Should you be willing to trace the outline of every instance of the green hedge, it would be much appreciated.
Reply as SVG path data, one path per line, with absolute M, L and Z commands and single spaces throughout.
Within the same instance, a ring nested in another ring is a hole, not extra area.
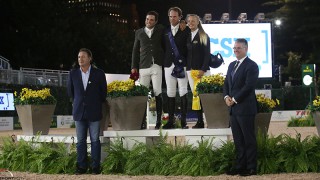
M 144 175 L 174 175 L 203 176 L 217 175 L 224 173 L 231 168 L 235 160 L 235 151 L 234 144 L 229 141 L 224 143 L 220 148 L 213 148 L 213 139 L 199 141 L 197 147 L 190 145 L 174 145 L 167 143 L 166 136 L 161 136 L 152 146 L 141 143 L 137 143 L 131 151 L 125 148 L 120 138 L 111 144 L 109 148 L 106 148 L 107 156 L 103 161 L 102 166 L 102 174 L 109 174 Z M 308 137 L 302 140 L 300 133 L 293 138 L 285 134 L 274 137 L 265 137 L 261 135 L 257 136 L 258 152 L 258 174 L 295 173 L 320 172 L 320 138 L 317 136 Z M 6 168 L 12 171 L 26 171 L 40 173 L 50 173 L 54 174 L 61 173 L 65 173 L 69 174 L 74 172 L 76 163 L 75 143 L 72 145 L 69 152 L 63 142 L 57 143 L 41 143 L 35 138 L 33 142 L 24 142 L 26 141 L 13 142 L 9 136 L 1 146 L 0 155 L 0 168 Z M 35 142 L 40 146 L 34 146 Z

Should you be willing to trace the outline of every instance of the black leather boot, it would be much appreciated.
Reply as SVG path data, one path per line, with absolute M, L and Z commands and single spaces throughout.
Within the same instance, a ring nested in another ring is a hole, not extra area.
M 175 109 L 175 99 L 174 97 L 172 98 L 169 97 L 168 100 L 168 105 L 169 119 L 167 123 L 167 125 L 166 123 L 163 127 L 163 129 L 170 129 L 174 128 L 175 124 L 175 119 L 174 115 Z
M 157 117 L 155 129 L 159 129 L 161 126 L 162 110 L 162 103 L 163 105 L 162 100 L 162 95 L 160 94 L 154 98 L 156 98 L 156 109 Z
M 140 130 L 141 129 L 146 129 L 147 127 L 146 116 L 146 112 L 145 110 L 144 116 L 142 122 Z
M 185 95 L 179 98 L 181 98 L 181 128 L 184 129 L 188 129 L 187 122 L 186 123 L 187 109 L 187 95 Z
M 195 129 L 200 128 L 204 128 L 203 114 L 202 110 L 198 110 L 197 112 L 198 118 L 196 125 L 191 128 Z

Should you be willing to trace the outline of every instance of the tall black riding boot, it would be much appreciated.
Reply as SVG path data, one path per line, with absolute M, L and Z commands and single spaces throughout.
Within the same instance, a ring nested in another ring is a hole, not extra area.
M 175 122 L 174 111 L 175 113 L 175 97 L 169 97 L 168 100 L 168 105 L 169 119 L 167 123 L 167 125 L 166 123 L 163 127 L 163 129 L 170 129 L 174 128 Z
M 162 106 L 163 102 L 162 104 L 162 95 L 160 94 L 154 98 L 156 98 L 156 111 L 157 117 L 155 129 L 159 129 L 161 126 L 162 110 L 163 109 Z
M 202 110 L 198 110 L 197 112 L 198 118 L 196 125 L 192 127 L 193 129 L 200 128 L 204 128 L 203 114 Z
M 187 122 L 186 124 L 187 109 L 187 95 L 185 95 L 179 98 L 181 98 L 181 128 L 184 129 L 188 129 Z
M 146 109 L 144 115 L 141 126 L 140 130 L 141 129 L 146 129 L 147 127 L 146 114 Z

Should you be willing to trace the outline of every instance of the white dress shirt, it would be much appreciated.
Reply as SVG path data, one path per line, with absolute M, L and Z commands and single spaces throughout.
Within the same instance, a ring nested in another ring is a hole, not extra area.
M 87 72 L 83 72 L 83 71 L 80 67 L 81 72 L 82 80 L 84 88 L 84 90 L 86 90 L 88 82 L 89 84 L 91 83 L 87 81 L 89 80 L 89 79 L 91 67 L 91 65 L 90 65 Z
M 172 34 L 174 37 L 177 32 L 179 28 L 179 24 L 175 25 L 177 26 L 172 26 L 171 24 L 171 28 Z
M 198 32 L 199 29 L 194 30 L 196 31 L 191 32 L 191 37 L 192 35 L 191 40 L 192 42 L 195 36 Z
M 149 38 L 151 38 L 154 28 L 150 29 L 146 27 L 145 27 L 144 31 L 145 31 Z

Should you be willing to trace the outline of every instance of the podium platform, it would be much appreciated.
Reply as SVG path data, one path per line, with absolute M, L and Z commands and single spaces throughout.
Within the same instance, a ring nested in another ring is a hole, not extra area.
M 216 129 L 209 129 L 205 128 L 203 129 L 177 129 L 161 130 L 162 135 L 168 137 L 168 142 L 174 145 L 183 144 L 189 144 L 197 147 L 199 141 L 208 139 L 213 138 L 214 148 L 220 147 L 223 143 L 232 138 L 232 133 L 230 128 Z M 106 156 L 105 148 L 108 147 L 110 142 L 114 142 L 120 137 L 125 148 L 130 149 L 137 143 L 144 143 L 148 145 L 154 145 L 160 137 L 160 130 L 151 130 L 147 129 L 145 130 L 138 130 L 116 131 L 111 130 L 103 131 L 103 136 L 100 136 L 101 148 L 101 157 L 103 160 Z M 64 143 L 69 151 L 72 144 L 77 144 L 77 138 L 75 134 L 65 135 L 51 135 L 33 135 L 17 135 L 17 141 L 23 140 L 29 142 L 42 143 L 40 142 L 55 143 Z M 88 146 L 88 150 L 90 153 L 90 138 L 88 135 L 87 140 Z
M 169 142 L 175 145 L 183 143 L 186 144 L 190 144 L 194 146 L 198 146 L 198 141 L 213 138 L 213 142 L 215 147 L 220 147 L 222 144 L 224 142 L 231 139 L 232 135 L 231 128 L 214 129 L 210 129 L 204 128 L 202 129 L 175 129 L 161 130 L 163 136 L 167 135 Z M 160 136 L 160 130 L 128 130 L 126 131 L 104 131 L 103 136 L 108 139 L 112 142 L 116 140 L 117 138 L 121 138 L 125 147 L 130 149 L 137 143 L 144 143 L 150 145 L 154 145 Z

